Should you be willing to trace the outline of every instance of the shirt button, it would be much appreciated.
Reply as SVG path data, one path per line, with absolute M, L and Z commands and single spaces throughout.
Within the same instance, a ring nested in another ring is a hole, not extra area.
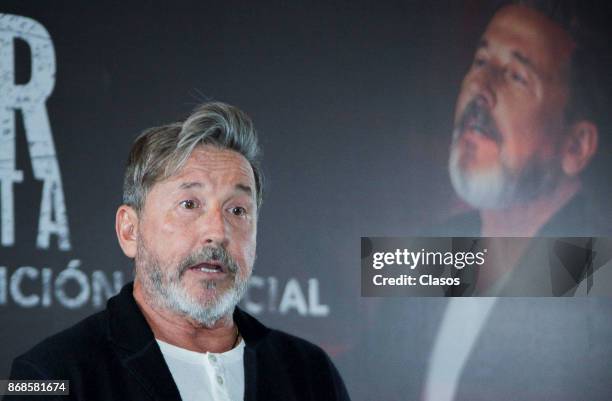
M 217 378 L 217 381 L 219 385 L 223 385 L 223 378 L 220 376 L 215 377 Z
M 217 358 L 214 355 L 210 354 L 209 353 L 209 357 L 210 361 L 215 362 L 216 362 Z

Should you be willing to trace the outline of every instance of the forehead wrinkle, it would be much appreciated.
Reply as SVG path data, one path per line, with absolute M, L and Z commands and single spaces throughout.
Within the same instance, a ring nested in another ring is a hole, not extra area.
M 235 183 L 234 188 L 252 195 L 255 181 L 254 174 L 250 165 L 246 159 L 240 154 L 230 149 L 223 149 L 210 145 L 204 145 L 195 149 L 182 168 L 174 175 L 168 178 L 168 181 L 179 181 L 178 189 L 199 189 L 207 187 L 206 181 L 211 180 L 212 185 L 219 178 L 225 179 L 228 178 Z
M 205 187 L 207 184 L 196 179 L 193 181 L 187 177 L 194 175 L 202 175 L 207 178 L 212 180 L 218 177 L 230 177 L 237 180 L 241 185 L 249 186 L 242 181 L 247 181 L 254 180 L 250 165 L 238 165 L 234 164 L 228 165 L 226 163 L 219 161 L 207 162 L 201 163 L 195 162 L 192 164 L 188 163 L 176 177 L 178 179 L 186 179 L 182 186 L 193 188 L 196 187 Z
M 251 166 L 244 156 L 234 150 L 221 148 L 211 145 L 202 145 L 194 150 L 190 157 L 189 157 L 185 166 L 186 168 L 188 164 L 192 164 L 194 168 L 199 168 L 203 167 L 222 170 L 229 169 L 227 164 L 245 172 L 251 172 Z
M 184 182 L 179 185 L 179 189 L 183 189 L 200 188 L 205 186 L 206 185 L 200 182 Z

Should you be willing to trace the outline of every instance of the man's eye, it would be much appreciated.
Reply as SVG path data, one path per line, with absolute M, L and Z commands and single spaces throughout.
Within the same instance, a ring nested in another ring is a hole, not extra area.
M 511 80 L 518 83 L 523 84 L 523 85 L 527 83 L 527 81 L 525 77 L 521 74 L 515 71 L 511 71 L 509 72 Z
M 246 209 L 243 207 L 239 207 L 232 207 L 230 210 L 231 213 L 236 216 L 245 216 L 247 213 Z
M 474 67 L 481 67 L 485 65 L 486 64 L 486 60 L 484 58 L 480 57 L 476 57 L 473 63 Z
M 198 203 L 196 201 L 192 200 L 183 200 L 185 201 L 181 201 L 180 204 L 184 209 L 190 209 L 188 210 L 195 209 L 198 207 Z

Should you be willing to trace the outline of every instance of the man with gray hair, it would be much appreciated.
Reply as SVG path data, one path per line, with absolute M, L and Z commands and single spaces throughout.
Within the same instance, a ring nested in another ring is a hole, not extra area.
M 255 258 L 257 221 L 262 199 L 262 176 L 258 162 L 259 150 L 255 130 L 249 117 L 235 107 L 219 102 L 202 104 L 185 121 L 147 130 L 137 138 L 131 150 L 125 175 L 123 204 L 117 210 L 115 227 L 119 243 L 124 253 L 135 261 L 135 280 L 108 301 L 107 309 L 48 339 L 14 361 L 11 379 L 70 379 L 70 400 L 349 400 L 341 378 L 328 356 L 318 347 L 306 341 L 266 327 L 236 306 L 246 291 Z

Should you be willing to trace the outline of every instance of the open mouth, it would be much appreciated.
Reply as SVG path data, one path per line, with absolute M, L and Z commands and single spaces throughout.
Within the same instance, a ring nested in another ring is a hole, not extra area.
M 468 133 L 472 133 L 481 137 L 489 139 L 499 144 L 502 142 L 502 138 L 489 111 L 476 100 L 472 100 L 465 109 L 461 118 L 459 126 L 458 134 L 456 139 Z
M 220 262 L 216 261 L 208 261 L 203 263 L 202 263 L 189 267 L 188 271 L 189 270 L 206 273 L 224 273 L 228 270 Z
M 470 131 L 483 137 L 486 138 L 494 140 L 496 139 L 495 135 L 492 134 L 490 130 L 489 130 L 485 127 L 479 124 L 475 123 L 473 124 L 467 124 L 463 129 L 464 132 Z

